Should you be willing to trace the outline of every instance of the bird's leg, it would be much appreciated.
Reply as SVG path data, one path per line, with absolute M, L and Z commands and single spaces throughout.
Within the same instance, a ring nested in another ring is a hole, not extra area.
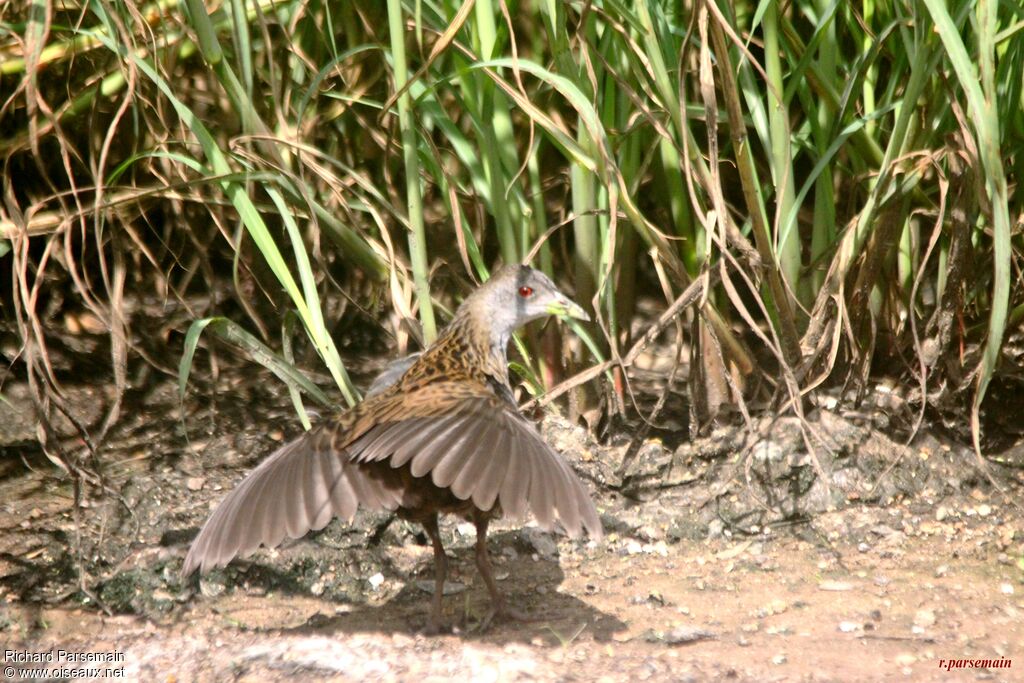
M 439 633 L 442 629 L 442 600 L 447 571 L 447 557 L 440 537 L 437 514 L 435 512 L 421 522 L 431 540 L 434 552 L 435 568 L 435 588 L 432 603 L 431 612 L 426 631 L 431 634 Z
M 490 594 L 492 602 L 492 612 L 484 621 L 481 628 L 486 628 L 495 617 L 508 618 L 519 621 L 533 621 L 531 617 L 508 606 L 504 597 L 499 590 L 493 572 L 488 553 L 486 536 L 489 523 L 489 518 L 483 513 L 476 511 L 473 516 L 476 529 L 476 537 L 475 556 L 477 568 Z

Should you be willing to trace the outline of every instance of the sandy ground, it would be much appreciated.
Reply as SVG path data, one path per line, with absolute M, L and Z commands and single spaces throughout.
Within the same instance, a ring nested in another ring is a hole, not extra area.
M 924 477 L 922 484 L 868 503 L 848 494 L 838 509 L 786 519 L 746 518 L 736 512 L 751 484 L 739 484 L 717 498 L 710 492 L 736 473 L 729 456 L 710 455 L 722 442 L 669 449 L 653 442 L 637 459 L 637 471 L 654 466 L 649 481 L 673 484 L 626 496 L 627 486 L 601 484 L 602 458 L 620 458 L 623 450 L 570 443 L 579 433 L 548 434 L 589 479 L 607 532 L 603 541 L 571 541 L 528 525 L 501 522 L 492 530 L 490 547 L 500 586 L 533 621 L 499 623 L 480 629 L 489 603 L 472 561 L 473 527 L 449 519 L 442 529 L 452 564 L 445 614 L 454 632 L 433 638 L 422 635 L 430 598 L 433 556 L 415 529 L 397 522 L 376 534 L 381 517 L 361 517 L 352 528 L 334 522 L 323 532 L 256 555 L 191 584 L 177 577 L 188 542 L 218 497 L 286 436 L 247 413 L 222 412 L 216 420 L 192 417 L 193 431 L 186 440 L 178 424 L 127 419 L 107 473 L 121 500 L 94 497 L 74 521 L 69 484 L 56 481 L 43 456 L 26 447 L 23 458 L 4 458 L 0 482 L 0 648 L 4 655 L 4 680 L 25 680 L 21 667 L 84 667 L 58 660 L 50 664 L 12 661 L 29 653 L 98 652 L 116 661 L 87 665 L 111 668 L 117 678 L 141 681 L 430 681 L 434 680 L 923 681 L 1024 680 L 1024 518 L 1018 506 L 1020 483 L 1004 479 L 1002 494 L 978 476 L 954 480 L 938 466 L 934 445 L 898 460 L 906 482 Z M 111 615 L 76 590 L 76 563 L 89 569 L 90 586 Z M 971 464 L 952 462 L 965 473 Z M 731 513 L 729 525 L 715 520 Z
M 264 553 L 234 573 L 227 588 L 213 583 L 214 597 L 160 595 L 172 604 L 164 615 L 105 616 L 94 609 L 24 605 L 8 593 L 0 613 L 4 649 L 44 652 L 57 650 L 120 653 L 126 679 L 143 681 L 424 680 L 739 680 L 743 681 L 1024 680 L 1024 601 L 1019 569 L 999 544 L 1021 521 L 1010 506 L 966 503 L 936 516 L 897 509 L 865 509 L 834 513 L 809 526 L 748 537 L 670 543 L 614 534 L 599 544 L 582 545 L 535 531 L 496 533 L 491 545 L 503 589 L 537 621 L 495 624 L 483 633 L 474 630 L 489 601 L 474 572 L 469 537 L 454 542 L 452 583 L 445 610 L 457 633 L 439 637 L 419 636 L 429 600 L 430 550 L 421 545 L 387 549 L 397 566 L 366 579 L 368 600 L 359 606 L 313 594 L 320 591 L 266 590 L 265 581 L 246 578 L 270 556 Z M 1012 662 L 1011 668 L 944 670 L 944 660 L 995 659 Z M 314 541 L 301 541 L 275 554 L 277 563 L 307 551 Z M 412 569 L 406 578 L 397 564 Z

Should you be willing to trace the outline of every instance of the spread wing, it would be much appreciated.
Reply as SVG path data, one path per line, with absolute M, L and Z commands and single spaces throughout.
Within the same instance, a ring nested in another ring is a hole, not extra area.
M 276 451 L 223 499 L 192 544 L 183 567 L 183 575 L 224 565 L 237 556 L 248 556 L 261 545 L 272 547 L 283 541 L 323 527 L 335 516 L 350 520 L 359 505 L 374 510 L 393 510 L 401 506 L 406 489 L 398 470 L 407 466 L 414 477 L 429 477 L 436 486 L 449 489 L 460 500 L 471 500 L 479 509 L 490 510 L 498 501 L 504 513 L 520 519 L 529 510 L 543 527 L 551 528 L 556 518 L 571 536 L 579 536 L 583 528 L 594 538 L 602 536 L 600 519 L 583 485 L 565 459 L 544 442 L 532 424 L 487 389 L 467 393 L 464 383 L 447 392 L 436 384 L 423 396 L 375 396 L 347 415 L 325 423 Z M 395 477 L 381 477 L 381 467 L 366 467 L 371 463 L 388 463 Z
M 413 477 L 429 476 L 437 487 L 449 488 L 457 498 L 471 501 L 481 510 L 490 510 L 498 501 L 504 513 L 521 519 L 527 511 L 532 513 L 542 527 L 550 528 L 556 518 L 571 537 L 579 536 L 584 528 L 593 537 L 600 537 L 602 531 L 598 515 L 586 490 L 566 460 L 545 443 L 536 429 L 511 406 L 494 396 L 481 394 L 461 401 L 442 415 L 412 418 L 376 425 L 348 447 L 354 462 L 387 461 L 393 469 L 409 465 Z
M 236 557 L 247 557 L 261 545 L 273 548 L 286 538 L 299 538 L 309 531 L 324 528 L 334 516 L 349 520 L 353 519 L 358 505 L 374 510 L 392 510 L 398 507 L 402 496 L 401 488 L 393 483 L 373 478 L 332 448 L 329 431 L 327 425 L 317 428 L 282 447 L 265 460 L 222 500 L 194 540 L 183 565 L 183 575 L 187 576 L 197 568 L 204 572 L 216 566 L 223 566 Z

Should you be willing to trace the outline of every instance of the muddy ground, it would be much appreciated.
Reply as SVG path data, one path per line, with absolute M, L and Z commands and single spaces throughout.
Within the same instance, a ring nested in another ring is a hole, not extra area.
M 340 524 L 191 582 L 177 576 L 189 541 L 223 492 L 298 428 L 286 396 L 242 373 L 196 393 L 180 410 L 171 382 L 131 395 L 103 453 L 106 496 L 93 488 L 75 520 L 71 488 L 34 443 L 34 425 L 24 386 L 6 385 L 7 415 L 0 436 L 0 651 L 48 653 L 63 650 L 112 654 L 123 678 L 142 681 L 429 680 L 929 681 L 1024 680 L 1024 516 L 1020 507 L 1024 445 L 1010 443 L 983 475 L 972 452 L 928 426 L 906 447 L 889 413 L 817 409 L 808 414 L 813 454 L 808 453 L 799 422 L 787 419 L 730 426 L 692 443 L 667 428 L 641 442 L 625 473 L 619 469 L 631 442 L 629 428 L 601 442 L 554 414 L 544 418 L 543 432 L 589 482 L 607 530 L 603 541 L 573 541 L 515 521 L 496 524 L 489 543 L 501 587 L 533 620 L 480 627 L 489 602 L 472 563 L 473 528 L 451 518 L 442 529 L 452 562 L 445 612 L 454 632 L 437 638 L 422 635 L 432 587 L 432 554 L 419 530 L 383 515 L 361 514 L 351 526 Z M 102 407 L 106 396 L 95 388 L 71 387 L 77 405 Z M 948 660 L 995 661 L 995 666 L 946 669 Z M 665 420 L 679 408 L 669 401 Z

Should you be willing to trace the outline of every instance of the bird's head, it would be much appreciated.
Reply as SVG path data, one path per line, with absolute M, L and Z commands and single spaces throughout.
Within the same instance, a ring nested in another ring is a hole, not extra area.
M 589 317 L 582 307 L 562 293 L 547 275 L 540 271 L 525 265 L 515 265 L 502 268 L 483 287 L 487 292 L 490 303 L 494 308 L 505 312 L 503 317 L 512 331 L 532 321 L 549 316 L 569 317 L 589 321 Z
M 504 267 L 493 275 L 490 280 L 468 297 L 460 308 L 460 313 L 470 313 L 475 317 L 486 319 L 492 330 L 500 338 L 507 339 L 511 333 L 529 322 L 552 315 L 589 320 L 587 313 L 577 304 L 560 291 L 547 275 L 526 265 L 513 265 Z

